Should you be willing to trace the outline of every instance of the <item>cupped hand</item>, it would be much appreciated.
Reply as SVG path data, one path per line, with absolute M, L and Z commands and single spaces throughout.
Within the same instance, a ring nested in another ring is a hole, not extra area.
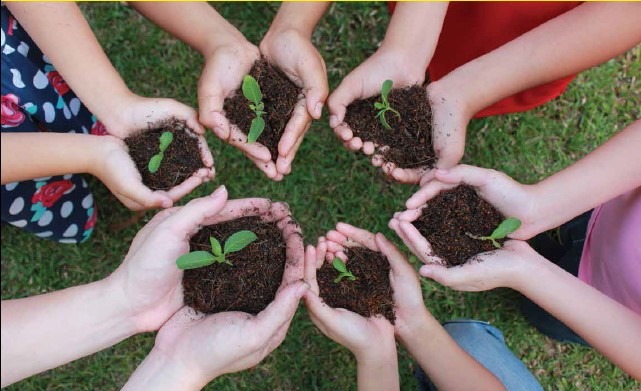
M 183 207 L 176 207 L 159 212 L 146 226 L 141 229 L 132 242 L 128 253 L 123 262 L 107 279 L 124 301 L 139 332 L 156 330 L 176 312 L 183 304 L 181 281 L 183 272 L 176 267 L 176 259 L 189 251 L 189 238 L 206 222 L 218 214 L 223 208 L 227 200 L 227 192 L 223 185 L 209 196 L 193 200 Z
M 97 143 L 99 152 L 95 156 L 95 162 L 89 171 L 101 180 L 109 189 L 115 197 L 131 210 L 140 210 L 171 207 L 173 203 L 190 193 L 199 185 L 212 179 L 214 175 L 213 158 L 202 135 L 199 135 L 199 142 L 203 163 L 208 168 L 202 168 L 180 184 L 166 191 L 160 190 L 153 191 L 142 183 L 142 178 L 128 152 L 125 143 L 116 137 L 107 135 L 108 136 L 87 136 L 99 139 Z
M 221 375 L 240 371 L 255 366 L 282 343 L 298 306 L 300 299 L 309 288 L 305 282 L 297 281 L 283 287 L 277 294 L 273 302 L 264 310 L 255 316 L 240 312 L 225 312 L 207 316 L 185 306 L 179 311 L 160 329 L 155 342 L 154 350 L 167 357 L 184 371 L 181 377 L 204 384 Z
M 296 29 L 288 28 L 281 29 L 276 27 L 269 30 L 260 44 L 260 50 L 263 56 L 271 63 L 283 71 L 292 82 L 302 89 L 303 95 L 296 106 L 280 140 L 278 147 L 279 155 L 276 162 L 277 171 L 281 175 L 290 174 L 292 162 L 299 147 L 313 119 L 319 119 L 322 113 L 322 108 L 329 92 L 326 67 L 323 59 L 308 37 L 306 37 Z
M 531 274 L 527 270 L 528 266 L 544 259 L 525 242 L 517 240 L 510 240 L 505 242 L 502 248 L 474 256 L 471 260 L 462 265 L 449 268 L 436 264 L 429 264 L 422 266 L 419 272 L 422 276 L 433 279 L 443 285 L 459 291 L 470 291 L 474 292 L 488 290 L 500 287 L 507 287 L 518 290 L 521 277 L 532 278 Z
M 204 134 L 204 129 L 199 122 L 196 111 L 192 108 L 172 99 L 164 98 L 148 98 L 129 93 L 123 97 L 116 103 L 113 110 L 113 114 L 105 118 L 100 118 L 108 133 L 122 139 L 141 129 L 148 129 L 150 125 L 169 118 L 175 118 L 179 120 L 184 120 L 189 127 L 197 134 Z
M 260 57 L 260 52 L 256 46 L 243 39 L 235 42 L 218 46 L 209 54 L 205 56 L 205 66 L 198 83 L 199 118 L 202 124 L 212 129 L 215 135 L 225 142 L 241 151 L 262 171 L 271 179 L 278 180 L 282 179 L 282 175 L 277 172 L 276 165 L 272 160 L 270 151 L 265 146 L 258 142 L 248 143 L 246 134 L 235 125 L 231 124 L 225 116 L 223 108 L 225 99 L 232 95 L 242 84 L 243 77 L 249 73 L 253 65 Z
M 310 289 L 305 295 L 304 299 L 311 318 L 315 325 L 329 338 L 346 347 L 360 360 L 377 356 L 378 352 L 387 352 L 394 343 L 394 328 L 388 320 L 380 315 L 367 318 L 345 309 L 339 308 L 332 308 L 325 304 L 319 296 L 319 287 L 316 278 L 316 270 L 320 268 L 324 262 L 331 262 L 337 255 L 345 260 L 345 247 L 356 246 L 364 246 L 378 252 L 373 234 L 346 224 L 338 223 L 336 231 L 329 231 L 326 238 L 321 238 L 316 248 L 308 245 L 305 255 L 305 281 L 309 283 Z M 379 341 L 373 345 L 370 341 Z
M 374 155 L 371 162 L 376 166 L 380 166 L 386 174 L 391 176 L 396 180 L 406 183 L 418 183 L 422 170 L 418 169 L 402 169 L 389 162 L 385 163 L 381 155 L 375 153 L 378 148 L 385 148 L 370 141 L 357 138 L 344 120 L 346 112 L 348 106 L 355 101 L 369 98 L 380 93 L 382 83 L 386 80 L 393 80 L 393 88 L 403 88 L 417 84 L 422 85 L 425 78 L 425 69 L 420 69 L 409 60 L 403 52 L 392 49 L 381 47 L 380 49 L 346 76 L 337 88 L 333 91 L 328 100 L 328 106 L 330 114 L 330 125 L 339 139 L 345 147 L 353 151 L 361 150 L 368 155 Z

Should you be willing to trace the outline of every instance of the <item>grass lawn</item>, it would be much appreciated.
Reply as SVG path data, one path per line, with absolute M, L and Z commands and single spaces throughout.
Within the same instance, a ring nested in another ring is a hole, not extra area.
M 533 183 L 573 163 L 641 115 L 641 46 L 632 51 L 578 76 L 563 96 L 531 112 L 473 121 L 469 127 L 465 162 L 501 170 L 522 182 Z M 266 179 L 241 153 L 209 134 L 208 139 L 216 161 L 217 177 L 213 182 L 199 188 L 190 198 L 209 194 L 217 185 L 226 184 L 231 198 L 259 196 L 288 202 L 305 233 L 306 243 L 315 243 L 317 237 L 341 221 L 383 233 L 401 243 L 386 226 L 393 212 L 403 209 L 404 202 L 417 188 L 388 182 L 363 156 L 347 152 L 333 135 L 325 118 L 314 123 L 299 151 L 292 174 L 279 184 Z M 526 363 L 547 390 L 640 390 L 640 385 L 591 349 L 552 342 L 531 328 L 518 312 L 519 295 L 509 289 L 470 294 L 455 292 L 427 281 L 423 284 L 426 306 L 441 320 L 465 317 L 490 321 L 502 330 L 511 349 Z M 2 299 L 24 297 L 94 281 L 107 275 L 119 265 L 137 231 L 154 215 L 150 211 L 139 223 L 119 231 L 112 226 L 132 216 L 98 181 L 92 182 L 100 212 L 96 232 L 88 242 L 78 246 L 50 243 L 7 226 L 2 228 Z M 196 107 L 196 87 L 203 61 L 199 55 L 119 3 L 93 4 L 82 5 L 101 43 L 129 86 L 142 95 L 173 97 Z M 351 353 L 323 336 L 310 321 L 301 306 L 283 345 L 255 369 L 216 379 L 207 390 L 356 390 L 356 370 Z M 318 26 L 314 39 L 325 60 L 332 89 L 352 69 L 374 51 L 384 34 L 389 17 L 385 3 L 336 3 Z M 18 383 L 8 390 L 117 390 L 153 346 L 154 334 L 140 335 L 92 356 Z M 255 44 L 262 38 L 279 6 L 275 3 L 223 3 L 214 6 Z M 415 389 L 412 358 L 402 348 L 399 353 L 402 390 Z

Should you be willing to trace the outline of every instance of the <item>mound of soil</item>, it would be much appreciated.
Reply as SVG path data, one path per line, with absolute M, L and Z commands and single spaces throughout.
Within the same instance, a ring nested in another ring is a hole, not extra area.
M 182 182 L 204 166 L 202 161 L 199 140 L 184 121 L 172 118 L 150 125 L 149 129 L 138 131 L 123 140 L 129 149 L 129 153 L 142 177 L 143 184 L 153 190 L 169 190 Z M 173 133 L 173 140 L 165 152 L 160 168 L 153 174 L 148 171 L 149 160 L 159 152 L 159 139 L 161 134 L 167 131 Z
M 257 216 L 252 216 L 204 227 L 190 239 L 190 251 L 211 251 L 210 236 L 214 236 L 222 244 L 233 234 L 241 230 L 249 230 L 256 234 L 258 239 L 240 251 L 229 254 L 225 258 L 233 264 L 217 263 L 204 267 L 184 271 L 182 283 L 184 291 L 184 304 L 204 313 L 215 313 L 229 311 L 240 311 L 255 315 L 267 307 L 274 299 L 277 291 L 281 284 L 286 261 L 286 245 L 281 231 L 277 228 L 276 223 L 264 222 Z
M 249 73 L 258 82 L 263 96 L 264 109 L 265 128 L 257 141 L 268 148 L 271 152 L 272 160 L 276 161 L 278 154 L 278 144 L 295 107 L 301 90 L 279 69 L 271 65 L 263 59 L 255 63 Z M 251 122 L 255 115 L 249 107 L 250 102 L 245 98 L 240 87 L 233 95 L 225 100 L 223 109 L 230 123 L 238 126 L 246 135 L 249 131 Z
M 431 245 L 434 255 L 440 257 L 448 267 L 464 264 L 470 257 L 483 252 L 491 251 L 496 249 L 490 241 L 473 239 L 467 233 L 477 236 L 489 236 L 505 217 L 489 203 L 478 196 L 472 186 L 462 185 L 455 188 L 441 193 L 429 201 L 422 210 L 422 215 L 412 223 Z M 501 238 L 498 242 L 502 244 L 506 240 Z
M 390 266 L 384 255 L 366 248 L 356 247 L 347 251 L 348 259 L 346 263 L 348 270 L 357 278 L 353 282 L 344 277 L 339 283 L 333 282 L 339 274 L 334 268 L 331 263 L 325 262 L 317 272 L 317 279 L 319 287 L 320 296 L 327 305 L 334 308 L 343 308 L 359 314 L 366 318 L 382 313 L 393 325 L 395 320 L 393 294 L 389 279 Z
M 399 168 L 409 168 L 432 167 L 436 161 L 436 157 L 432 143 L 432 117 L 426 89 L 418 85 L 401 89 L 393 89 L 388 97 L 391 107 L 400 112 L 400 119 L 391 111 L 385 112 L 386 120 L 392 129 L 386 129 L 376 116 L 378 110 L 374 108 L 374 103 L 381 100 L 380 94 L 368 99 L 356 101 L 348 106 L 344 121 L 351 129 L 355 135 L 365 141 L 373 142 L 381 147 L 388 146 L 388 150 L 380 152 L 386 161 L 394 163 Z

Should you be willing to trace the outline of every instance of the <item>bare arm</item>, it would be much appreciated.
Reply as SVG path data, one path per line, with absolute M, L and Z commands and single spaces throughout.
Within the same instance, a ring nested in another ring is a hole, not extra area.
M 579 72 L 597 65 L 624 52 L 641 42 L 641 4 L 629 3 L 597 3 L 583 4 L 543 24 L 495 50 L 458 68 L 439 81 L 434 83 L 433 88 L 437 94 L 445 89 L 450 93 L 464 93 L 462 99 L 465 103 L 465 111 L 471 115 L 499 100 L 529 88 Z
M 540 232 L 556 227 L 572 218 L 632 189 L 641 186 L 641 119 L 630 125 L 582 159 L 565 169 L 540 182 L 533 187 L 534 209 L 534 214 L 531 219 L 536 227 L 536 232 Z
M 102 281 L 29 298 L 1 301 L 1 336 L 2 351 L 1 362 L 1 382 L 3 387 L 35 374 L 61 365 L 111 346 L 134 334 L 136 329 L 125 308 L 119 300 L 120 296 L 109 289 L 106 282 Z

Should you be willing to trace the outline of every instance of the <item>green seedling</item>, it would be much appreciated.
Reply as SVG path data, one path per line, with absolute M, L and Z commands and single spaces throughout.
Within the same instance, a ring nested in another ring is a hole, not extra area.
M 390 102 L 389 104 L 388 96 L 393 86 L 392 80 L 387 80 L 383 82 L 381 90 L 381 98 L 382 102 L 375 102 L 374 105 L 375 109 L 379 110 L 376 115 L 379 119 L 382 125 L 387 129 L 391 130 L 392 128 L 388 123 L 385 116 L 386 112 L 389 111 L 393 112 L 401 120 L 401 116 L 399 112 L 391 107 Z
M 494 230 L 490 236 L 476 236 L 466 232 L 466 235 L 474 239 L 481 240 L 490 240 L 496 248 L 500 248 L 501 246 L 497 240 L 498 239 L 502 239 L 506 237 L 511 233 L 517 230 L 521 226 L 521 222 L 518 218 L 510 217 L 500 223 L 498 227 Z
M 173 140 L 173 133 L 166 131 L 161 134 L 159 138 L 159 152 L 151 158 L 148 164 L 148 168 L 149 172 L 153 174 L 157 172 L 161 164 L 164 157 L 164 153 L 169 146 Z
M 343 278 L 347 278 L 352 281 L 356 280 L 356 277 L 348 270 L 346 265 L 345 264 L 340 258 L 337 257 L 336 256 L 332 262 L 333 267 L 339 272 L 339 276 L 334 280 L 334 283 L 339 283 Z
M 250 101 L 249 108 L 254 112 L 255 116 L 252 120 L 248 136 L 248 143 L 252 143 L 256 141 L 262 133 L 265 127 L 265 122 L 262 116 L 265 114 L 264 108 L 264 104 L 262 101 L 263 96 L 258 83 L 255 78 L 250 75 L 245 75 L 243 79 L 242 88 L 242 92 L 246 99 Z
M 210 237 L 211 252 L 205 251 L 195 251 L 181 256 L 177 259 L 176 264 L 179 269 L 193 269 L 210 265 L 216 263 L 225 263 L 232 266 L 232 263 L 226 259 L 226 255 L 230 253 L 240 251 L 256 240 L 257 236 L 252 232 L 247 230 L 243 230 L 235 233 L 228 238 L 225 243 L 223 249 L 219 241 L 215 237 Z

